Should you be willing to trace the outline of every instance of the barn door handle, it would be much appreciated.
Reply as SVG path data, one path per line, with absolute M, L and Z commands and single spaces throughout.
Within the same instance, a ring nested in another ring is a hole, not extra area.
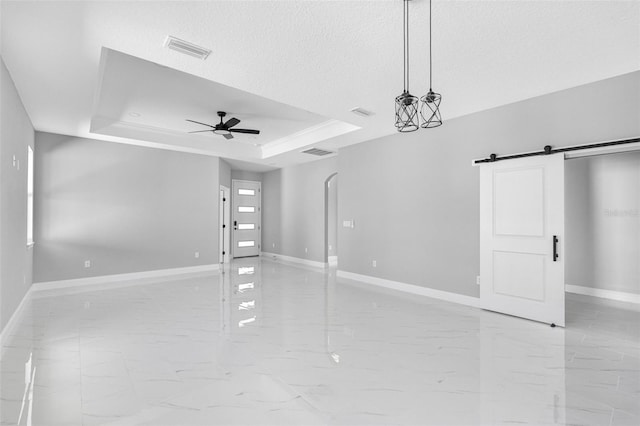
M 237 221 L 234 221 L 234 230 L 237 230 Z
M 559 256 L 557 250 L 558 238 L 555 234 L 553 237 L 553 260 L 554 262 L 557 261 L 558 257 Z

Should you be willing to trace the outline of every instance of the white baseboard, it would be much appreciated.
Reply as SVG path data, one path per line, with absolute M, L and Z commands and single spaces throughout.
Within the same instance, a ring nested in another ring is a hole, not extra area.
M 640 294 L 636 294 L 624 292 L 609 290 L 573 285 L 565 284 L 565 290 L 566 292 L 590 296 L 638 304 L 640 304 Z
M 379 286 L 412 294 L 429 297 L 446 301 L 474 307 L 480 307 L 480 302 L 479 298 L 438 290 L 390 280 L 339 270 L 337 270 L 337 278 L 344 278 L 358 281 Z
M 21 301 L 0 333 L 0 347 L 1 349 L 0 354 L 4 355 L 6 344 L 6 339 L 13 334 L 14 328 L 18 323 L 18 319 L 22 311 L 27 303 L 30 302 L 32 290 L 31 286 L 27 291 L 23 297 Z
M 294 257 L 278 254 L 266 252 L 261 252 L 261 256 L 273 258 L 275 260 L 279 260 L 291 262 L 319 268 L 324 268 L 328 265 L 326 263 L 314 261 L 311 260 Z
M 176 268 L 129 273 L 90 277 L 84 278 L 33 283 L 32 288 L 35 291 L 58 289 L 72 287 L 116 283 L 126 281 L 134 281 L 143 279 L 167 277 L 179 275 L 188 275 L 206 272 L 213 272 L 219 270 L 219 264 L 211 264 L 197 266 Z
M 38 297 L 36 293 L 52 290 L 71 288 L 79 288 L 84 287 L 87 291 L 95 290 L 101 285 L 116 286 L 120 284 L 128 286 L 130 285 L 150 283 L 160 278 L 182 276 L 186 277 L 218 271 L 220 265 L 216 264 L 177 268 L 121 274 L 55 281 L 33 283 L 24 296 L 22 300 L 3 329 L 0 333 L 0 345 L 4 348 L 6 339 L 12 334 L 24 307 L 32 299 Z

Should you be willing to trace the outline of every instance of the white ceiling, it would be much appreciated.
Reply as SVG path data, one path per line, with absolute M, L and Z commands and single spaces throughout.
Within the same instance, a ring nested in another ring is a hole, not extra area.
M 394 98 L 402 92 L 402 1 L 203 1 L 185 2 L 135 1 L 1 1 L 2 54 L 36 130 L 221 156 L 244 168 L 264 170 L 316 159 L 299 151 L 312 146 L 333 151 L 345 146 L 394 133 Z M 442 111 L 444 120 L 491 108 L 640 69 L 640 1 L 433 1 L 433 89 L 443 94 Z M 411 58 L 411 92 L 419 97 L 428 90 L 428 1 L 414 0 L 410 2 Z M 216 110 L 224 110 L 243 121 L 238 127 L 261 129 L 261 136 L 235 138 L 232 144 L 215 135 L 190 134 L 185 118 L 214 123 Z M 213 50 L 206 62 L 166 49 L 163 45 L 168 34 Z M 349 111 L 356 106 L 375 112 L 370 118 L 358 117 Z
M 358 126 L 325 117 L 214 82 L 103 47 L 100 71 L 100 76 L 90 128 L 93 133 L 136 140 L 136 144 L 218 156 L 233 160 L 250 160 L 264 164 L 280 154 L 287 152 L 302 157 L 300 151 L 310 144 L 359 129 Z M 216 111 L 226 111 L 225 121 L 233 117 L 242 120 L 233 129 L 251 128 L 261 130 L 259 135 L 235 133 L 232 140 L 213 134 L 208 127 L 187 121 L 188 119 L 211 125 L 221 122 Z M 208 132 L 194 134 L 189 132 L 203 130 Z

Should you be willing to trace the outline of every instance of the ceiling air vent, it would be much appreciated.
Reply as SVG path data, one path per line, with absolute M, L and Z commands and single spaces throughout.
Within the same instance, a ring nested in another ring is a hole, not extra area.
M 312 155 L 321 156 L 322 156 L 330 154 L 333 154 L 333 152 L 315 148 L 312 148 L 301 152 L 304 153 Z
M 176 38 L 172 36 L 168 36 L 165 41 L 164 46 L 165 47 L 178 52 L 191 56 L 204 60 L 208 57 L 211 52 L 211 50 L 204 48 L 180 39 Z
M 355 114 L 364 117 L 368 117 L 374 114 L 372 112 L 360 107 L 356 107 L 350 110 L 350 111 Z

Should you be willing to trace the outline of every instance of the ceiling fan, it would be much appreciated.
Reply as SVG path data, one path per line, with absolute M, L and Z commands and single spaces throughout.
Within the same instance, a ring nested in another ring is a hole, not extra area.
M 259 130 L 247 129 L 238 129 L 233 127 L 240 123 L 240 120 L 236 118 L 232 118 L 223 123 L 223 119 L 226 115 L 226 112 L 222 111 L 218 111 L 217 114 L 220 118 L 220 123 L 215 125 L 208 124 L 188 119 L 186 121 L 192 122 L 198 124 L 210 127 L 212 129 L 197 131 L 193 131 L 188 133 L 212 132 L 216 134 L 223 135 L 227 139 L 232 139 L 233 137 L 232 132 L 238 133 L 253 134 L 258 134 L 261 132 Z

